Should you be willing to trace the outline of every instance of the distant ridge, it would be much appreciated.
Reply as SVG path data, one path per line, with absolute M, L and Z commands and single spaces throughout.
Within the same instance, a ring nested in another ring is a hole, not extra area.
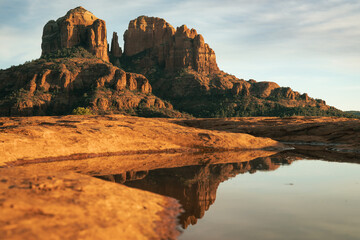
M 355 115 L 360 116 L 360 111 L 345 111 L 346 113 Z

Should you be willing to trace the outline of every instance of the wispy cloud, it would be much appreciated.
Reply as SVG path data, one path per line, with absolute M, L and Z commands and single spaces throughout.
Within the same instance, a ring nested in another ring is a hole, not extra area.
M 9 67 L 12 65 L 16 65 L 25 62 L 25 61 L 35 59 L 39 57 L 41 51 L 39 43 L 41 43 L 41 37 L 29 30 L 6 27 L 2 26 L 0 29 L 0 46 L 2 46 L 0 49 L 1 62 L 5 67 Z M 0 64 L 0 68 L 2 67 Z

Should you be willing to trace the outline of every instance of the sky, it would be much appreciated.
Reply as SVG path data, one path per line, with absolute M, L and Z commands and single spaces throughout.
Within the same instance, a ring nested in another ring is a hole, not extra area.
M 217 62 L 221 70 L 243 79 L 254 79 L 258 81 L 273 81 L 284 87 L 289 87 L 301 93 L 308 93 L 310 97 L 323 99 L 330 105 L 343 110 L 360 110 L 360 0 L 354 0 L 198 0 L 167 1 L 163 0 L 134 0 L 130 1 L 114 0 L 88 0 L 84 1 L 72 0 L 0 0 L 0 69 L 5 69 L 13 65 L 18 65 L 30 60 L 39 58 L 41 51 L 41 39 L 43 26 L 50 20 L 64 16 L 68 10 L 80 6 L 90 11 L 97 17 L 106 21 L 109 43 L 114 30 L 119 34 L 120 46 L 123 46 L 122 36 L 128 25 L 129 21 L 141 15 L 153 16 L 163 18 L 175 28 L 184 24 L 202 34 L 205 40 L 216 53 Z

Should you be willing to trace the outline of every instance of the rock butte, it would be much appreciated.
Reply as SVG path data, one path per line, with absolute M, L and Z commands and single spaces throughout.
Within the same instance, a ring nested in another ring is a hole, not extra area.
M 172 26 L 163 19 L 152 17 L 141 16 L 136 19 L 129 22 L 129 26 L 124 35 L 124 43 L 125 41 L 124 54 L 127 56 L 133 56 L 149 49 L 148 55 L 157 60 L 157 64 L 164 67 L 165 71 L 170 72 L 174 72 L 187 67 L 206 74 L 217 72 L 219 71 L 216 61 L 215 53 L 204 41 L 203 37 L 197 33 L 195 29 L 188 29 L 186 25 L 183 25 L 175 30 Z
M 105 21 L 97 18 L 92 13 L 81 7 L 78 7 L 67 12 L 65 16 L 60 18 L 55 21 L 51 20 L 44 26 L 42 40 L 42 55 L 44 55 L 64 48 L 68 48 L 82 46 L 97 57 L 107 62 L 109 61 L 108 52 L 108 46 L 106 34 L 107 34 Z
M 118 36 L 116 32 L 113 32 L 113 35 L 111 43 L 111 49 L 109 55 L 110 53 L 110 61 L 116 66 L 120 66 L 120 59 L 122 55 L 122 50 L 120 46 L 119 47 Z
M 130 21 L 128 28 L 124 34 L 124 53 L 122 57 L 122 67 L 143 74 L 149 79 L 156 95 L 171 102 L 178 108 L 199 117 L 204 117 L 201 113 L 204 109 L 210 112 L 205 117 L 214 116 L 216 110 L 212 109 L 207 110 L 211 104 L 215 109 L 224 108 L 240 109 L 247 105 L 249 101 L 261 108 L 265 105 L 271 105 L 274 109 L 276 103 L 286 108 L 293 107 L 304 107 L 308 106 L 325 110 L 330 109 L 324 101 L 312 99 L 306 94 L 301 94 L 289 88 L 284 88 L 273 82 L 258 82 L 254 80 L 247 81 L 239 79 L 220 70 L 216 62 L 215 52 L 204 42 L 204 38 L 194 29 L 189 29 L 185 24 L 176 29 L 163 19 L 154 17 L 141 16 Z M 212 96 L 216 101 L 210 101 L 208 96 Z
M 173 109 L 171 104 L 160 99 L 152 94 L 152 88 L 147 78 L 140 74 L 127 72 L 109 63 L 108 50 L 106 36 L 106 27 L 104 21 L 96 17 L 90 12 L 81 7 L 70 10 L 65 16 L 55 21 L 49 21 L 44 27 L 42 46 L 42 59 L 37 60 L 17 67 L 13 67 L 0 72 L 0 95 L 4 96 L 0 101 L 0 116 L 60 115 L 69 113 L 79 105 L 91 108 L 93 113 L 119 113 L 132 112 L 136 109 L 150 115 L 179 117 L 183 115 Z M 74 47 L 81 47 L 86 48 L 74 57 L 62 57 L 48 58 L 52 54 L 56 54 L 67 48 L 74 52 Z M 111 54 L 112 60 L 119 60 L 123 51 L 119 47 L 116 33 L 114 33 L 111 48 Z M 93 54 L 88 54 L 86 50 Z
M 306 93 L 301 94 L 289 88 L 281 87 L 273 82 L 258 82 L 254 80 L 243 80 L 219 70 L 214 52 L 195 29 L 190 29 L 183 25 L 175 29 L 162 18 L 141 16 L 131 21 L 124 35 L 124 54 L 118 42 L 118 35 L 114 31 L 109 53 L 107 43 L 105 22 L 80 6 L 67 12 L 65 16 L 55 21 L 49 21 L 44 27 L 42 46 L 42 58 L 23 65 L 0 71 L 0 116 L 59 115 L 70 114 L 76 107 L 86 107 L 96 114 L 124 113 L 145 116 L 172 117 L 182 117 L 192 115 L 196 117 L 203 117 L 257 115 L 301 114 L 301 108 L 308 108 L 319 114 L 341 114 L 341 111 L 327 105 L 323 100 L 310 98 Z M 176 110 L 182 110 L 183 114 Z

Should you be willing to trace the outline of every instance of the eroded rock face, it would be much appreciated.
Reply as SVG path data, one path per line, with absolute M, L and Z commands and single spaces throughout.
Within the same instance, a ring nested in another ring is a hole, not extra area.
M 104 20 L 99 19 L 90 12 L 81 7 L 78 7 L 67 12 L 67 14 L 55 21 L 51 20 L 44 26 L 42 40 L 42 55 L 56 51 L 60 49 L 81 46 L 97 57 L 105 61 L 109 62 L 108 51 L 108 45 L 106 35 L 106 25 Z
M 288 108 L 302 107 L 311 108 L 315 112 L 319 110 L 326 110 L 330 109 L 325 103 L 294 91 L 290 88 L 280 87 L 276 82 L 258 82 L 252 79 L 246 81 L 219 70 L 214 52 L 195 29 L 190 29 L 183 25 L 176 29 L 163 19 L 152 17 L 141 16 L 130 22 L 127 30 L 124 35 L 125 46 L 121 64 L 125 69 L 145 75 L 149 80 L 155 94 L 162 98 L 170 101 L 177 108 L 192 114 L 197 117 L 223 117 L 257 115 L 270 115 L 279 114 L 283 111 L 288 113 L 296 111 Z
M 204 41 L 203 37 L 197 33 L 195 29 L 189 29 L 184 25 L 175 29 L 168 23 L 164 19 L 152 17 L 141 16 L 129 22 L 129 26 L 124 35 L 124 43 L 125 41 L 124 53 L 126 56 L 131 57 L 141 53 L 146 53 L 149 58 L 144 67 L 147 68 L 157 65 L 163 67 L 166 72 L 173 73 L 184 68 L 188 68 L 200 72 L 207 74 L 217 72 L 219 71 L 216 61 L 216 57 L 214 51 Z M 156 62 L 151 62 L 153 58 Z
M 132 73 L 128 73 L 110 64 L 106 64 L 101 59 L 58 59 L 48 62 L 42 59 L 34 62 L 5 70 L 0 70 L 0 96 L 0 116 L 21 116 L 63 114 L 68 114 L 77 106 L 86 106 L 91 108 L 94 113 L 107 113 L 131 110 L 139 107 L 172 110 L 172 105 L 165 102 L 151 94 L 152 88 L 147 78 L 140 74 Z

